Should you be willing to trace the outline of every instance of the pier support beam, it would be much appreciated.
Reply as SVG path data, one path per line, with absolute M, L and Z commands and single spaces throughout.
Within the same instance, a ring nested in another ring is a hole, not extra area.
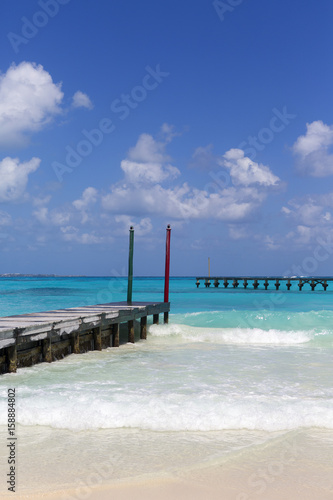
M 168 324 L 169 317 L 169 313 L 168 312 L 164 312 L 164 324 Z
M 102 351 L 102 340 L 101 327 L 98 327 L 93 329 L 94 346 L 94 350 Z
M 134 321 L 133 320 L 129 320 L 128 323 L 128 342 L 131 343 L 135 343 L 134 325 Z
M 198 280 L 197 278 L 196 284 L 197 288 L 199 288 L 200 282 L 199 278 Z
M 291 286 L 291 283 L 289 278 L 286 285 L 288 290 L 290 290 Z
M 266 291 L 269 285 L 268 279 L 265 279 L 264 285 L 265 289 Z
M 42 340 L 42 358 L 44 362 L 51 363 L 52 361 L 52 354 L 51 337 Z
M 159 324 L 159 314 L 153 314 L 153 324 Z
M 257 289 L 259 285 L 258 280 L 259 279 L 254 279 L 253 285 L 254 289 Z
M 80 354 L 80 336 L 78 332 L 74 332 L 73 335 L 73 343 L 72 350 L 74 354 Z
M 276 279 L 275 286 L 277 291 L 278 289 L 279 291 L 280 284 L 279 279 Z
M 113 324 L 112 325 L 111 329 L 112 341 L 112 347 L 119 347 L 119 324 L 117 323 Z
M 140 323 L 140 339 L 145 340 L 146 340 L 147 336 L 147 317 L 145 316 L 141 318 Z
M 248 283 L 247 279 L 244 279 L 243 281 L 244 289 L 246 289 L 248 285 Z
M 13 345 L 8 347 L 7 350 L 8 370 L 9 373 L 16 373 L 17 369 L 17 345 L 15 344 Z

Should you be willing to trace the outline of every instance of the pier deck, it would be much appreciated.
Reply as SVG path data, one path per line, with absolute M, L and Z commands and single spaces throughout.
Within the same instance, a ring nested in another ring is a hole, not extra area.
M 30 366 L 40 362 L 51 362 L 73 353 L 79 354 L 91 350 L 100 350 L 109 346 L 119 347 L 119 333 L 121 324 L 127 325 L 128 342 L 135 342 L 135 320 L 140 320 L 140 339 L 146 339 L 147 317 L 152 315 L 154 324 L 159 323 L 159 314 L 164 313 L 164 322 L 168 322 L 168 315 L 170 308 L 170 302 L 132 302 L 129 306 L 128 302 L 117 302 L 34 313 L 4 317 L 0 317 L 0 373 L 15 372 L 18 367 Z
M 230 283 L 233 288 L 238 288 L 239 284 L 243 284 L 243 288 L 247 289 L 248 285 L 252 289 L 256 290 L 260 285 L 264 286 L 265 290 L 269 289 L 269 284 L 273 285 L 273 289 L 279 290 L 281 285 L 284 285 L 289 291 L 292 287 L 293 282 L 295 282 L 300 292 L 305 284 L 309 284 L 313 292 L 317 285 L 321 285 L 320 289 L 327 290 L 329 283 L 333 282 L 333 278 L 309 277 L 263 277 L 196 277 L 196 283 L 197 289 L 200 285 L 200 280 L 203 281 L 206 288 L 210 287 L 212 283 L 214 287 L 218 288 L 221 283 L 224 288 L 227 288 Z

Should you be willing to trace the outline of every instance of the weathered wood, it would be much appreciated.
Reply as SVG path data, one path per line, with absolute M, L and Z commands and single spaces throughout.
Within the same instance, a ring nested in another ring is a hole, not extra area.
M 147 316 L 145 316 L 140 319 L 140 339 L 145 340 L 146 340 L 147 336 Z
M 80 354 L 80 337 L 79 332 L 74 332 L 73 335 L 73 345 L 72 350 L 74 354 Z
M 169 318 L 169 314 L 170 313 L 166 312 L 164 314 L 164 324 L 168 324 Z
M 113 324 L 111 328 L 112 328 L 112 347 L 119 347 L 119 324 L 117 323 L 115 324 Z
M 133 320 L 129 320 L 128 323 L 128 342 L 131 343 L 135 343 L 135 337 L 134 326 L 134 322 Z
M 16 344 L 14 345 L 7 348 L 8 372 L 11 373 L 15 373 L 17 370 L 17 346 Z
M 153 317 L 153 324 L 159 324 L 159 314 L 154 314 Z
M 102 338 L 101 327 L 98 327 L 93 330 L 94 340 L 94 350 L 98 350 L 101 351 L 102 349 Z
M 159 314 L 169 312 L 171 303 L 135 302 L 130 305 L 124 302 L 94 305 L 89 306 L 7 317 L 0 318 L 0 350 L 3 354 L 0 358 L 0 373 L 15 372 L 18 368 L 35 364 L 43 361 L 48 362 L 54 361 L 72 353 L 78 354 L 94 349 L 98 351 L 111 345 L 115 347 L 119 346 L 119 334 L 120 324 L 128 324 L 129 343 L 135 341 L 134 329 L 135 321 L 140 320 L 140 338 L 146 338 L 147 316 L 153 315 L 153 321 L 158 324 Z
M 43 340 L 42 341 L 42 351 L 43 361 L 46 362 L 51 363 L 52 361 L 52 350 L 51 337 L 50 337 Z

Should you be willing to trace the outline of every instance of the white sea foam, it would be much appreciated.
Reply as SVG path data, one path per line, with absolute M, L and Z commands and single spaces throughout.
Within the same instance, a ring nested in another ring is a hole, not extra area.
M 187 341 L 196 342 L 206 342 L 232 344 L 288 345 L 293 345 L 306 343 L 313 339 L 314 333 L 310 331 L 283 331 L 274 329 L 264 330 L 257 328 L 205 328 L 193 327 L 186 325 L 174 324 L 168 325 L 151 325 L 148 332 L 154 337 L 159 337 L 178 336 Z
M 72 430 L 132 428 L 158 431 L 209 431 L 241 429 L 272 431 L 311 427 L 333 429 L 333 402 L 328 400 L 311 400 L 297 401 L 255 396 L 251 397 L 223 398 L 216 395 L 206 396 L 202 394 L 197 397 L 182 397 L 176 394 L 165 394 L 158 398 L 152 398 L 147 395 L 131 395 L 111 401 L 100 400 L 90 395 L 65 400 L 58 399 L 50 400 L 40 397 L 18 403 L 17 422 L 24 425 L 33 426 L 39 425 Z M 1 417 L 1 424 L 5 426 L 5 421 Z M 1 411 L 2 416 L 6 413 Z

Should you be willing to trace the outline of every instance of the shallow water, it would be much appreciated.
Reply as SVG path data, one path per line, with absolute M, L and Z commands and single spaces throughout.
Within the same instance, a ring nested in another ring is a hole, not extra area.
M 219 464 L 243 463 L 245 454 L 254 453 L 260 463 L 272 449 L 272 456 L 290 450 L 294 441 L 307 443 L 307 463 L 318 462 L 318 449 L 322 450 L 327 464 L 333 464 L 333 321 L 333 293 L 329 291 L 276 291 L 196 288 L 194 278 L 171 279 L 171 313 L 169 325 L 149 325 L 148 340 L 78 356 L 72 355 L 56 363 L 37 365 L 0 377 L 0 433 L 6 435 L 6 396 L 8 387 L 15 387 L 17 395 L 17 421 L 19 425 L 19 481 L 21 492 L 36 488 L 52 490 L 70 485 L 74 476 L 83 481 L 87 473 L 94 474 L 94 467 L 109 466 L 109 471 L 99 475 L 100 483 L 145 477 L 181 474 L 186 470 Z M 2 315 L 121 300 L 126 293 L 126 281 L 120 278 L 59 278 L 47 279 L 2 280 Z M 162 300 L 163 281 L 157 278 L 135 279 L 133 300 Z M 5 476 L 6 464 L 1 464 L 1 478 Z M 46 467 L 52 463 L 52 481 Z M 132 467 L 125 467 L 130 459 Z

